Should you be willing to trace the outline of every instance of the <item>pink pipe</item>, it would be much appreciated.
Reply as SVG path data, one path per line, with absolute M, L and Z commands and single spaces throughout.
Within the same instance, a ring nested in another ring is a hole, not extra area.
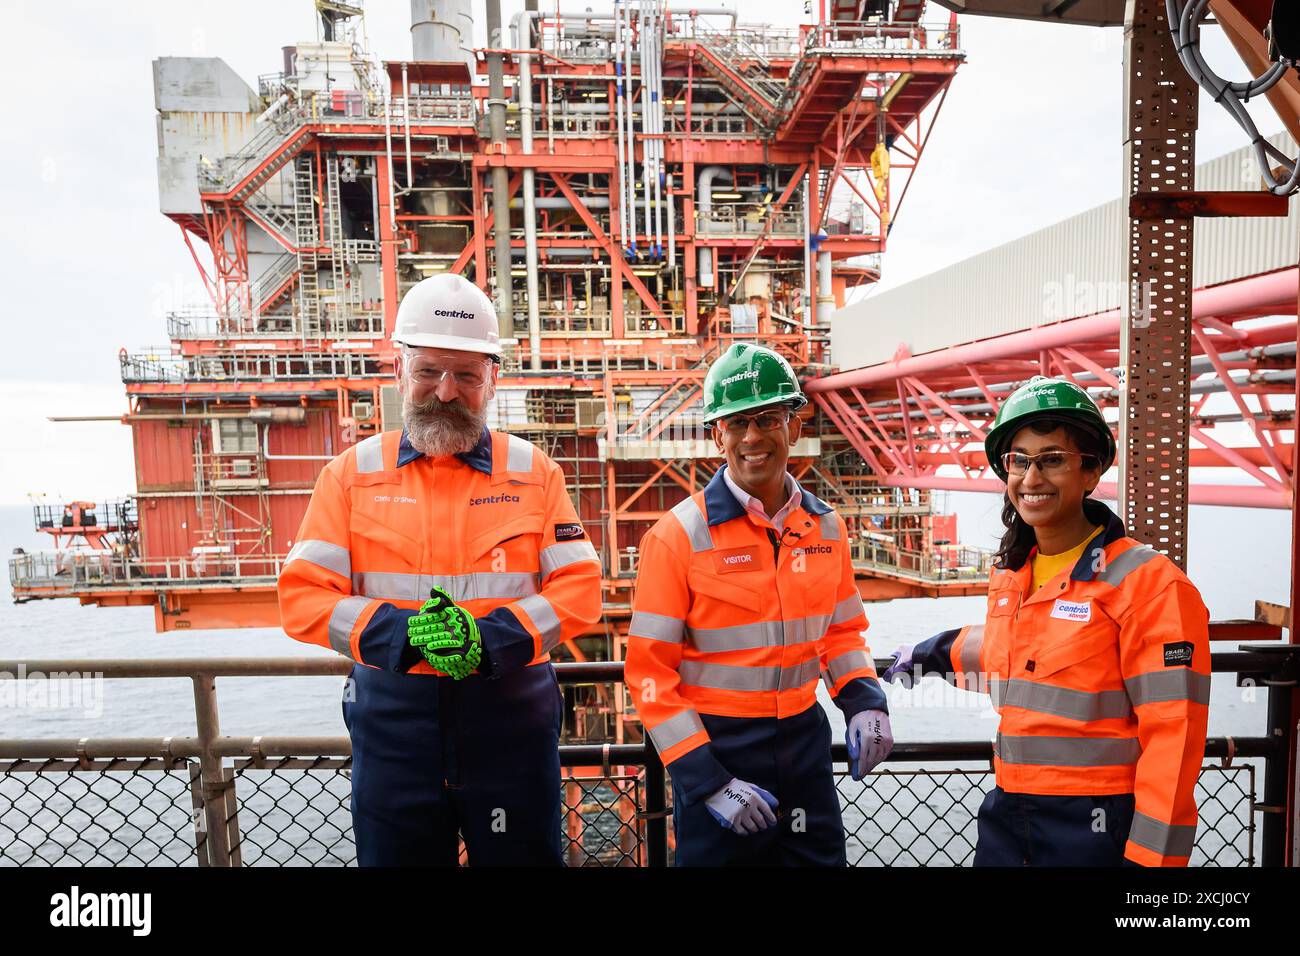
M 1194 483 L 1189 486 L 1189 503 L 1199 505 L 1281 509 L 1291 509 L 1291 494 L 1251 485 L 1207 485 Z M 883 485 L 895 487 L 1002 494 L 1006 486 L 996 478 L 967 479 L 958 477 L 889 475 L 880 481 Z M 1117 499 L 1117 485 L 1113 482 L 1100 483 L 1092 496 L 1112 501 Z
M 1117 309 L 1087 317 L 1072 319 L 994 338 L 955 346 L 943 350 L 814 379 L 804 383 L 804 391 L 813 393 L 855 386 L 871 385 L 958 366 L 1022 356 L 1029 353 L 1106 338 L 1117 338 L 1123 315 L 1122 310 Z M 1300 289 L 1300 269 L 1293 267 L 1276 272 L 1257 276 L 1194 291 L 1192 307 L 1193 318 L 1228 315 L 1278 306 L 1280 314 L 1294 314 Z

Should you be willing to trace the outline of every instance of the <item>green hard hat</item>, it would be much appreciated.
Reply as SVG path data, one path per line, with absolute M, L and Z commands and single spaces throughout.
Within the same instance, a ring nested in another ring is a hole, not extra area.
M 985 440 L 985 451 L 992 469 L 1005 483 L 1007 475 L 1001 460 L 1015 434 L 1034 419 L 1044 419 L 1077 425 L 1095 433 L 1102 443 L 1103 449 L 1100 465 L 1103 472 L 1113 463 L 1116 452 L 1115 439 L 1100 409 L 1084 389 L 1069 381 L 1036 376 L 1015 391 L 1002 404 Z
M 806 405 L 808 400 L 801 391 L 797 376 L 786 359 L 770 348 L 750 343 L 734 343 L 708 368 L 703 387 L 704 425 L 726 416 L 782 402 L 797 410 Z

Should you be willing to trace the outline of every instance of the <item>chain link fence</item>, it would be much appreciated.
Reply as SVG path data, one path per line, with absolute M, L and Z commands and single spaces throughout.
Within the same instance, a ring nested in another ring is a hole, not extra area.
M 198 762 L 157 760 L 97 761 L 88 768 L 76 761 L 16 761 L 0 765 L 0 866 L 202 866 L 203 818 L 197 787 Z M 978 807 L 994 781 L 988 767 L 880 771 L 857 783 L 845 772 L 836 773 L 851 866 L 968 866 L 973 862 Z M 237 866 L 355 866 L 348 758 L 282 758 L 227 767 L 237 796 L 231 849 Z M 609 776 L 566 776 L 561 783 L 565 863 L 571 866 L 637 866 L 645 864 L 645 775 L 613 773 Z M 1196 788 L 1200 820 L 1192 866 L 1254 866 L 1255 858 L 1256 767 L 1245 765 L 1206 764 Z
M 346 674 L 347 661 L 293 659 L 248 661 L 178 660 L 109 662 L 22 662 L 24 674 L 96 671 L 105 678 L 190 677 L 194 684 L 198 738 L 0 740 L 0 866 L 350 866 L 357 860 L 351 818 L 350 743 L 346 737 L 222 737 L 217 717 L 215 677 Z M 836 773 L 850 866 L 967 866 L 973 862 L 978 807 L 994 783 L 988 742 L 900 743 L 885 767 L 857 783 L 842 769 Z M 1295 679 L 1277 668 L 1284 655 L 1216 654 L 1215 670 L 1268 677 L 1270 734 L 1258 737 L 1209 739 L 1196 793 L 1200 818 L 1191 865 L 1232 867 L 1281 864 L 1285 858 L 1287 728 L 1294 725 L 1287 701 Z M 638 743 L 562 745 L 561 822 L 565 862 L 571 866 L 659 866 L 671 860 L 664 769 L 653 749 Z M 616 683 L 622 679 L 621 663 L 557 665 L 560 683 Z M 836 767 L 845 767 L 844 746 L 834 745 Z

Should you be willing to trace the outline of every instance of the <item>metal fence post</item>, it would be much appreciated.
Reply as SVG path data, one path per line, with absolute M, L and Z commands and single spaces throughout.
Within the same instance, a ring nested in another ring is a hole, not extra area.
M 201 748 L 200 759 L 203 806 L 206 824 L 209 866 L 229 868 L 232 864 L 229 834 L 227 826 L 226 790 L 234 785 L 233 778 L 228 781 L 223 772 L 223 759 L 215 754 L 214 745 L 220 734 L 219 717 L 215 687 L 215 677 L 209 673 L 196 673 L 192 678 L 194 693 L 197 729 Z
M 666 776 L 664 766 L 656 750 L 647 736 L 643 744 L 646 787 L 645 807 L 646 815 L 646 859 L 648 867 L 667 867 L 667 833 Z
M 1266 737 L 1275 745 L 1264 759 L 1263 812 L 1261 843 L 1261 865 L 1265 867 L 1285 866 L 1288 857 L 1286 843 L 1288 795 L 1288 772 L 1290 761 L 1290 735 L 1294 720 L 1291 704 L 1293 692 L 1296 686 L 1296 658 L 1288 655 L 1283 662 L 1283 666 L 1274 670 L 1265 681 L 1268 689 Z

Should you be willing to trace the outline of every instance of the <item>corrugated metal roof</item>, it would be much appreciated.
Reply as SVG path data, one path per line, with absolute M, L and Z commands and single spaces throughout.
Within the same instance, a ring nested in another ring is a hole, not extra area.
M 842 369 L 853 369 L 889 360 L 903 343 L 914 355 L 1120 307 L 1124 301 L 1127 218 L 1121 200 L 1115 200 L 836 312 L 831 324 L 832 360 Z M 1197 288 L 1295 265 L 1300 248 L 1300 215 L 1294 202 L 1287 218 L 1199 219 L 1196 224 L 1193 278 Z M 1197 166 L 1198 190 L 1258 190 L 1260 175 L 1249 147 Z M 1288 155 L 1295 155 L 1296 144 L 1282 132 L 1269 139 Z

